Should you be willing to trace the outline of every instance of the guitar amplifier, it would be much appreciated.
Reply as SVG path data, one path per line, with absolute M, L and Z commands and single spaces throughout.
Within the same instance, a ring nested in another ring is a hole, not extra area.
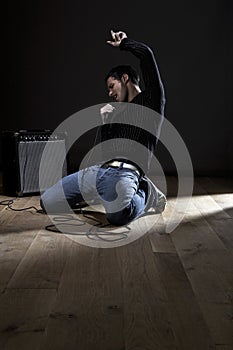
M 66 139 L 66 133 L 58 133 L 54 135 L 50 130 L 34 131 L 21 130 L 19 131 L 3 131 L 2 136 L 3 160 L 3 191 L 5 195 L 16 196 L 14 195 L 21 196 L 29 194 L 36 194 L 49 188 L 59 180 L 58 177 L 62 167 L 62 177 L 67 175 Z M 48 166 L 46 166 L 46 177 L 46 184 L 47 188 L 39 188 L 39 171 L 41 159 L 45 146 L 47 155 Z

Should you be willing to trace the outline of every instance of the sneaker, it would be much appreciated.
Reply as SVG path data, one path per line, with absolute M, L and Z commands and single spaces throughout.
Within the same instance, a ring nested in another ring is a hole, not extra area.
M 166 197 L 154 184 L 147 176 L 146 179 L 148 183 L 148 196 L 146 205 L 145 212 L 152 211 L 154 212 L 152 213 L 158 214 L 162 213 L 164 210 L 167 202 Z

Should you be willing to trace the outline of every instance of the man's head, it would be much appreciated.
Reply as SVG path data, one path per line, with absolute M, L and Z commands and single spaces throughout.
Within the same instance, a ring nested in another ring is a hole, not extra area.
M 131 66 L 127 65 L 120 65 L 113 68 L 112 68 L 105 78 L 105 82 L 106 82 L 109 93 L 109 96 L 113 97 L 116 102 L 127 102 L 129 99 L 130 92 L 132 95 L 132 90 L 139 89 L 139 83 L 140 79 L 138 74 Z

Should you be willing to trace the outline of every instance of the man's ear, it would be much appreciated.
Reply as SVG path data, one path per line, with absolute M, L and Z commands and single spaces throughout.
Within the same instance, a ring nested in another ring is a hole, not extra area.
M 125 85 L 129 82 L 129 78 L 128 74 L 124 73 L 121 78 L 121 80 Z

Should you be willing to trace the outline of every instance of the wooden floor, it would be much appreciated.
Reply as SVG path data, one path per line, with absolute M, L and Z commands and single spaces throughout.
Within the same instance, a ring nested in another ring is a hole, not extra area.
M 51 222 L 46 215 L 39 214 L 32 210 L 25 212 L 12 211 L 1 205 L 0 264 L 0 350 L 58 350 L 63 349 L 100 350 L 233 350 L 233 182 L 228 179 L 216 178 L 197 178 L 193 198 L 181 224 L 171 234 L 166 234 L 161 223 L 153 227 L 148 234 L 129 244 L 120 247 L 108 249 L 99 249 L 81 245 L 63 234 L 46 231 L 44 227 Z M 162 218 L 164 223 L 174 203 L 174 178 L 168 178 L 168 204 Z M 19 208 L 35 205 L 39 206 L 39 197 L 26 197 L 16 200 L 14 207 Z M 1 201 L 7 197 L 1 196 Z

